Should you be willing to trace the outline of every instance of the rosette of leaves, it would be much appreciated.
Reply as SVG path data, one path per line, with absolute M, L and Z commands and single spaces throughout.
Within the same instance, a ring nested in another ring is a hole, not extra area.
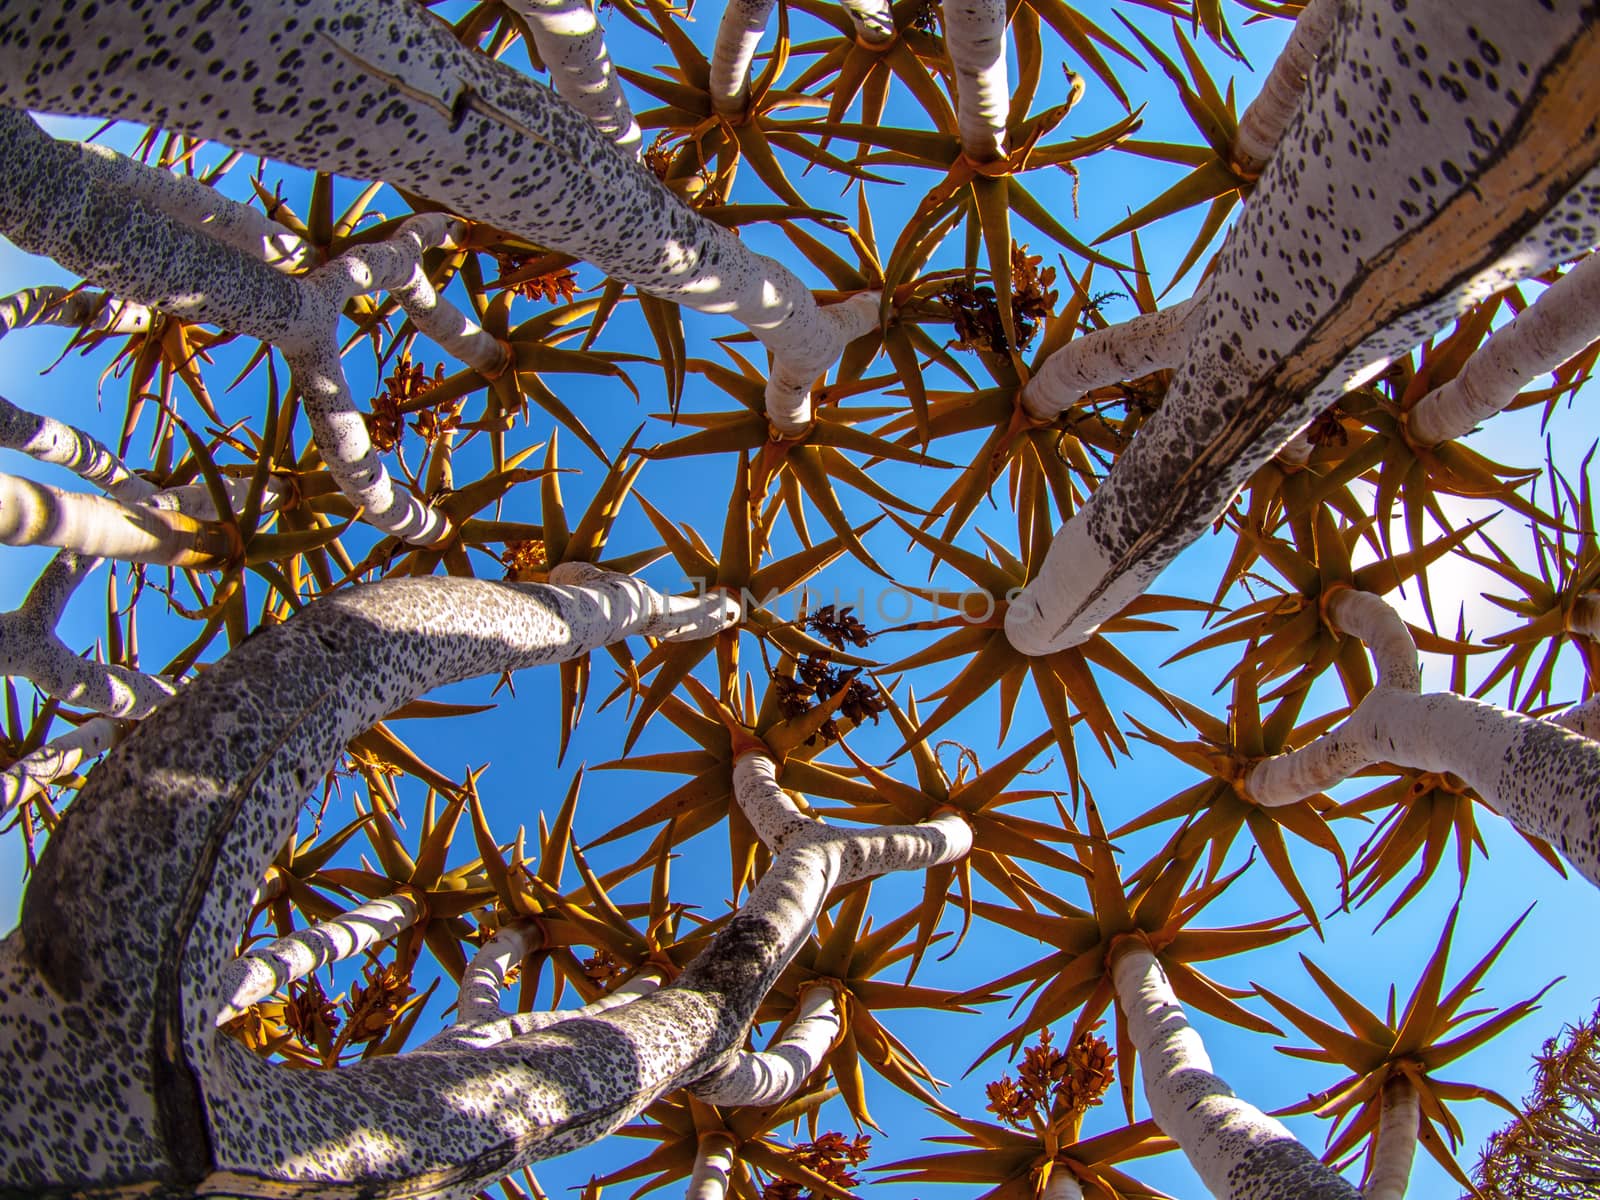
M 1056 848 L 1062 844 L 1082 846 L 1085 842 L 1053 790 L 1011 787 L 1054 737 L 1048 730 L 985 770 L 971 751 L 961 747 L 954 779 L 946 770 L 935 747 L 916 734 L 920 721 L 915 695 L 908 692 L 904 708 L 883 688 L 882 699 L 905 740 L 916 777 L 915 785 L 896 780 L 883 769 L 864 761 L 843 741 L 840 746 L 872 793 L 870 803 L 855 802 L 845 809 L 818 809 L 822 814 L 876 825 L 920 822 L 947 807 L 959 810 L 972 831 L 972 849 L 961 861 L 932 868 L 926 874 L 914 947 L 906 974 L 909 981 L 933 940 L 946 903 L 960 902 L 964 920 L 957 946 L 971 925 L 974 875 L 986 881 L 1020 908 L 1033 908 L 1029 896 L 1041 889 L 1024 862 L 1080 875 L 1086 871 L 1079 861 Z M 1042 821 L 1002 810 L 1009 806 L 1047 798 L 1055 800 L 1059 822 Z
M 1549 703 L 1556 664 L 1563 649 L 1570 646 L 1578 650 L 1590 681 L 1600 680 L 1600 644 L 1587 628 L 1595 623 L 1592 614 L 1600 603 L 1600 550 L 1596 541 L 1595 510 L 1587 471 L 1594 455 L 1593 448 L 1585 458 L 1577 490 L 1550 465 L 1547 478 L 1552 501 L 1548 521 L 1531 522 L 1533 570 L 1524 569 L 1528 555 L 1511 556 L 1485 534 L 1480 535 L 1488 554 L 1468 552 L 1463 556 L 1491 570 L 1515 590 L 1510 596 L 1485 593 L 1485 598 L 1522 621 L 1518 626 L 1486 637 L 1484 642 L 1502 652 L 1474 694 L 1483 696 L 1504 681 L 1521 707 Z
M 814 760 L 828 745 L 818 734 L 830 720 L 846 733 L 852 722 L 839 711 L 851 691 L 848 683 L 827 701 L 794 716 L 785 716 L 782 686 L 771 682 L 757 705 L 753 679 L 746 675 L 742 694 L 736 690 L 724 701 L 690 674 L 683 681 L 692 703 L 673 693 L 664 698 L 658 711 L 693 742 L 696 748 L 632 756 L 600 765 L 600 770 L 632 770 L 687 775 L 688 779 L 645 808 L 613 826 L 591 845 L 598 846 L 671 821 L 670 836 L 673 843 L 687 840 L 727 819 L 734 895 L 738 894 L 752 879 L 758 863 L 767 853 L 732 797 L 732 768 L 737 754 L 753 746 L 762 745 L 778 765 L 777 778 L 805 811 L 812 797 L 851 803 L 871 803 L 876 795 L 870 787 Z M 792 661 L 780 660 L 776 674 L 792 672 Z
M 1216 879 L 1238 835 L 1246 830 L 1277 879 L 1320 938 L 1321 928 L 1315 905 L 1298 877 L 1284 835 L 1288 832 L 1334 858 L 1342 885 L 1347 885 L 1350 867 L 1327 818 L 1340 810 L 1333 800 L 1323 793 L 1289 805 L 1265 807 L 1253 802 L 1244 781 L 1255 762 L 1303 744 L 1332 728 L 1347 714 L 1339 710 L 1296 726 L 1306 693 L 1304 687 L 1288 694 L 1263 719 L 1254 678 L 1237 674 L 1226 721 L 1178 697 L 1174 702 L 1199 737 L 1187 741 L 1164 736 L 1135 719 L 1138 735 L 1201 774 L 1202 779 L 1150 808 L 1110 833 L 1113 839 L 1177 819 L 1181 822 L 1159 854 L 1129 880 L 1135 885 L 1158 872 L 1163 862 L 1207 856 L 1202 878 Z
M 1487 1099 L 1515 1116 L 1518 1109 L 1497 1092 L 1482 1086 L 1439 1079 L 1436 1071 L 1487 1043 L 1532 1011 L 1552 982 L 1533 996 L 1496 1011 L 1465 1031 L 1461 1027 L 1484 1015 L 1484 1009 L 1463 1011 L 1488 969 L 1527 915 L 1526 911 L 1448 993 L 1443 992 L 1449 949 L 1459 909 L 1454 908 L 1405 1008 L 1397 1008 L 1393 989 L 1383 1018 L 1369 1010 L 1302 955 L 1303 965 L 1344 1022 L 1345 1029 L 1325 1022 L 1257 984 L 1255 991 L 1316 1045 L 1308 1048 L 1277 1047 L 1292 1057 L 1341 1066 L 1352 1073 L 1338 1083 L 1280 1111 L 1280 1116 L 1314 1112 L 1334 1120 L 1325 1157 L 1334 1162 L 1350 1162 L 1357 1147 L 1377 1129 L 1385 1084 L 1400 1076 L 1416 1090 L 1420 1104 L 1418 1140 L 1457 1182 L 1472 1192 L 1472 1184 L 1453 1158 L 1464 1134 L 1448 1105 L 1470 1099 Z
M 889 513 L 911 540 L 960 573 L 973 586 L 965 593 L 903 586 L 955 615 L 911 623 L 898 630 L 949 630 L 930 645 L 894 663 L 890 670 L 905 671 L 945 662 L 962 662 L 957 674 L 929 697 L 940 702 L 918 727 L 916 736 L 926 738 L 998 685 L 1001 741 L 1009 729 L 1023 684 L 1031 680 L 1063 758 L 1074 795 L 1080 786 L 1073 726 L 1081 719 L 1108 758 L 1127 751 L 1126 741 L 1103 697 L 1093 668 L 1109 671 L 1175 713 L 1165 692 L 1110 643 L 1108 634 L 1171 628 L 1148 615 L 1176 609 L 1205 609 L 1205 604 L 1149 593 L 1134 600 L 1081 645 L 1042 656 L 1026 656 L 1011 645 L 1003 625 L 1010 598 L 1034 577 L 1048 550 L 1054 532 L 1043 482 L 1037 475 L 1018 522 L 1024 523 L 1023 558 L 980 532 L 990 556 L 981 556 L 930 534 Z
M 1227 1023 L 1259 1032 L 1278 1033 L 1275 1027 L 1236 1002 L 1253 993 L 1223 985 L 1202 974 L 1193 964 L 1254 950 L 1283 940 L 1304 929 L 1284 915 L 1229 928 L 1189 929 L 1201 911 L 1233 883 L 1249 864 L 1227 875 L 1189 885 L 1197 860 L 1163 858 L 1159 866 L 1135 871 L 1136 884 L 1125 884 L 1094 800 L 1084 798 L 1091 840 L 1077 855 L 1087 870 L 1088 908 L 1077 906 L 1044 889 L 1031 894 L 1039 909 L 1031 911 L 982 901 L 973 904 L 977 915 L 1052 947 L 1043 957 L 982 985 L 983 993 L 1025 985 L 1014 1006 L 1011 1026 L 975 1059 L 980 1063 L 1001 1049 L 1019 1050 L 1029 1035 L 1078 1012 L 1070 1037 L 1075 1039 L 1114 1006 L 1115 991 L 1108 964 L 1115 943 L 1134 936 L 1150 944 L 1180 1001 Z M 1122 1065 L 1121 1091 L 1129 1121 L 1133 1111 L 1132 1074 L 1136 1051 L 1119 1008 L 1115 1017 L 1116 1058 Z M 1025 1016 L 1015 1014 L 1032 995 L 1034 1001 Z
M 922 467 L 941 468 L 951 465 L 857 428 L 857 423 L 890 415 L 890 408 L 845 408 L 841 401 L 849 397 L 830 391 L 814 391 L 814 419 L 809 430 L 793 438 L 776 435 L 768 423 L 765 407 L 765 373 L 725 346 L 739 367 L 738 372 L 701 359 L 690 364 L 743 406 L 735 411 L 680 416 L 679 421 L 699 430 L 644 452 L 647 458 L 665 459 L 724 452 L 755 453 L 747 484 L 746 519 L 757 528 L 770 529 L 771 514 L 757 516 L 770 488 L 776 486 L 776 500 L 788 511 L 794 530 L 804 545 L 812 545 L 802 498 L 808 499 L 832 531 L 859 560 L 883 574 L 846 515 L 834 488 L 837 482 L 859 491 L 879 503 L 917 514 L 923 511 L 881 484 L 847 457 L 845 451 Z
M 946 1110 L 934 1110 L 963 1132 L 957 1136 L 937 1136 L 927 1140 L 958 1145 L 965 1149 L 904 1160 L 879 1169 L 900 1172 L 884 1182 L 959 1183 L 969 1187 L 991 1185 L 979 1200 L 1042 1200 L 1052 1180 L 1064 1173 L 1078 1185 L 1086 1200 L 1164 1200 L 1165 1194 L 1145 1186 L 1113 1164 L 1165 1151 L 1173 1145 L 1148 1121 L 1089 1138 L 1082 1137 L 1083 1118 L 1113 1083 L 1116 1056 L 1092 1028 L 1083 1029 L 1065 1051 L 1053 1048 L 1049 1030 L 1041 1030 L 1039 1042 L 1026 1050 L 1015 1081 L 1009 1074 L 987 1085 L 988 1110 L 1004 1122 L 1003 1126 L 961 1116 Z
M 611 991 L 641 969 L 653 969 L 669 979 L 701 949 L 716 924 L 685 919 L 686 908 L 670 900 L 671 825 L 636 862 L 597 875 L 572 835 L 583 770 L 574 774 L 561 809 L 549 825 L 540 814 L 537 861 L 527 853 L 523 828 L 508 846 L 496 842 L 480 803 L 474 802 L 471 809 L 476 840 L 486 876 L 496 895 L 492 926 L 480 924 L 479 935 L 484 941 L 498 928 L 517 925 L 527 933 L 528 948 L 519 978 L 518 1011 L 532 1010 L 544 964 L 554 967 L 551 1007 L 559 1007 L 566 986 L 571 985 L 585 1004 Z M 610 893 L 617 885 L 645 870 L 651 871 L 647 901 L 618 903 Z M 570 856 L 579 877 L 577 886 L 564 886 L 566 862 Z M 582 947 L 594 952 L 580 957 Z
M 762 566 L 767 540 L 763 530 L 751 531 L 748 461 L 739 455 L 719 553 L 713 551 L 690 525 L 674 523 L 641 497 L 640 504 L 685 577 L 702 590 L 722 590 L 740 602 L 741 621 L 709 639 L 659 644 L 637 665 L 638 676 L 651 675 L 624 744 L 624 753 L 631 749 L 645 725 L 665 700 L 701 662 L 716 652 L 718 694 L 728 695 L 737 683 L 741 632 L 750 632 L 775 644 L 786 656 L 834 658 L 851 667 L 867 662 L 806 634 L 803 623 L 783 621 L 768 607 L 770 602 L 800 586 L 845 553 L 876 521 L 849 528 L 849 540 L 839 535 Z
M 851 1168 L 864 1161 L 869 1136 L 847 1139 L 841 1133 L 817 1131 L 820 1107 L 839 1093 L 816 1082 L 775 1106 L 723 1108 L 702 1103 L 686 1092 L 677 1092 L 645 1109 L 644 1121 L 621 1128 L 618 1135 L 658 1141 L 660 1145 L 640 1159 L 594 1180 L 596 1187 L 645 1180 L 632 1194 L 636 1196 L 691 1176 L 702 1142 L 715 1139 L 731 1149 L 735 1159 L 726 1194 L 734 1200 L 797 1200 L 802 1193 L 831 1200 L 854 1200 L 849 1188 L 857 1183 Z M 813 1141 L 788 1145 L 776 1135 L 781 1128 L 804 1120 L 810 1123 Z
M 974 1006 L 999 998 L 979 991 L 965 993 L 878 978 L 881 974 L 916 955 L 916 908 L 874 927 L 866 911 L 872 888 L 867 880 L 846 890 L 834 910 L 819 917 L 816 935 L 804 944 L 763 1002 L 758 1019 L 778 1019 L 795 1010 L 806 987 L 821 981 L 833 987 L 842 1033 L 823 1059 L 856 1123 L 877 1129 L 867 1105 L 863 1064 L 902 1091 L 931 1105 L 940 1103 L 930 1090 L 943 1086 L 913 1052 L 884 1025 L 877 1014 L 886 1009 L 927 1009 L 971 1013 Z
M 1387 556 L 1359 568 L 1352 565 L 1356 548 L 1369 535 L 1370 521 L 1342 523 L 1331 508 L 1318 508 L 1306 541 L 1302 532 L 1291 542 L 1272 537 L 1256 538 L 1253 549 L 1284 581 L 1277 585 L 1256 574 L 1253 578 L 1273 592 L 1240 605 L 1220 621 L 1218 627 L 1172 657 L 1169 662 L 1235 643 L 1245 643 L 1240 661 L 1224 676 L 1224 683 L 1248 673 L 1262 684 L 1287 676 L 1267 700 L 1304 689 L 1331 666 L 1337 671 L 1349 703 L 1356 704 L 1373 686 L 1370 656 L 1361 640 L 1340 630 L 1329 614 L 1328 600 L 1343 587 L 1384 595 L 1414 580 L 1419 586 L 1429 567 L 1479 531 L 1482 521 L 1445 534 L 1413 550 Z M 1420 651 L 1454 655 L 1467 649 L 1461 642 L 1441 637 L 1427 629 L 1407 625 Z
M 1478 821 L 1481 798 L 1456 775 L 1385 766 L 1363 773 L 1393 776 L 1362 795 L 1341 803 L 1330 816 L 1369 819 L 1378 813 L 1377 826 L 1357 850 L 1350 866 L 1350 899 L 1357 907 L 1371 901 L 1380 891 L 1398 879 L 1409 863 L 1420 857 L 1416 872 L 1392 901 L 1378 925 L 1384 924 L 1418 893 L 1442 864 L 1454 843 L 1454 860 L 1460 888 L 1465 886 L 1474 850 L 1487 857 L 1487 849 Z M 1518 829 L 1525 842 L 1556 871 L 1565 877 L 1566 867 L 1549 844 Z M 1449 691 L 1464 695 L 1468 689 L 1465 653 L 1457 653 L 1452 658 Z M 1464 630 L 1458 625 L 1457 642 L 1464 642 Z

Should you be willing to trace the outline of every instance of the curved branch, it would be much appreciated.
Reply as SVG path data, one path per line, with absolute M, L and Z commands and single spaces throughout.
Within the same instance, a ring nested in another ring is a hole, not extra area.
M 1590 739 L 1600 741 L 1600 691 L 1581 703 L 1549 719 L 1551 723 L 1572 731 Z
M 1189 1024 L 1156 957 L 1145 944 L 1129 940 L 1113 951 L 1112 970 L 1116 993 L 1141 1064 L 1145 1093 L 1157 1126 L 1177 1142 L 1209 1190 L 1219 1200 L 1359 1200 L 1357 1191 L 1298 1142 L 1285 1126 L 1234 1095 L 1226 1083 L 1214 1073 L 1202 1041 Z
M 6 816 L 53 783 L 72 772 L 86 760 L 98 756 L 121 740 L 131 728 L 128 722 L 106 717 L 95 717 L 18 759 L 0 771 L 0 817 Z
M 222 989 L 225 1000 L 215 1019 L 218 1026 L 242 1014 L 249 1006 L 330 963 L 341 961 L 393 938 L 416 923 L 423 915 L 422 905 L 412 895 L 396 892 L 324 921 L 248 949 L 222 970 Z
M 842 1029 L 833 989 L 825 985 L 814 985 L 803 992 L 795 1022 L 763 1052 L 741 1052 L 725 1071 L 697 1082 L 689 1089 L 701 1100 L 716 1105 L 774 1105 L 792 1096 L 821 1064 Z
M 500 929 L 474 954 L 460 980 L 455 1021 L 457 1025 L 473 1025 L 506 1016 L 499 1003 L 500 994 L 511 971 L 518 966 L 538 941 L 537 926 L 508 926 Z
M 1474 352 L 1453 379 L 1423 396 L 1407 415 L 1407 430 L 1418 445 L 1429 446 L 1464 436 L 1485 420 L 1506 408 L 1529 383 L 1586 349 L 1600 334 L 1600 255 L 1591 254 L 1579 261 Z
M 1260 92 L 1240 116 L 1233 147 L 1233 162 L 1245 176 L 1258 177 L 1271 157 L 1304 96 L 1315 61 L 1324 51 L 1337 21 L 1342 0 L 1310 0 L 1301 11 L 1285 45 L 1262 84 Z
M 642 147 L 642 134 L 622 88 L 591 5 L 584 0 L 505 0 L 510 8 L 524 19 L 533 37 L 539 58 L 549 70 L 553 86 L 562 99 L 586 116 L 596 129 L 632 157 L 638 158 Z
M 1037 421 L 1050 422 L 1092 390 L 1172 367 L 1182 358 L 1204 313 L 1203 298 L 1199 296 L 1091 333 L 1068 342 L 1049 357 L 1022 390 L 1022 404 L 1028 416 Z
M 1549 721 L 1544 721 L 1450 692 L 1419 694 L 1414 643 L 1397 614 L 1384 619 L 1360 593 L 1338 592 L 1331 609 L 1340 625 L 1350 619 L 1349 632 L 1376 639 L 1381 681 L 1339 726 L 1305 746 L 1255 763 L 1244 780 L 1253 801 L 1268 807 L 1295 803 L 1324 790 L 1368 766 L 1382 763 L 1461 776 L 1486 804 L 1525 833 L 1547 840 L 1585 877 L 1600 886 L 1600 744 Z

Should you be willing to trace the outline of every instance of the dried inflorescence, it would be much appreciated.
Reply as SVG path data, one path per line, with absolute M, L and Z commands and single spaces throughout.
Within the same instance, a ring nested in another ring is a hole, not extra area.
M 950 311 L 958 348 L 1004 354 L 1011 349 L 994 287 L 957 280 L 938 295 Z M 1054 312 L 1058 294 L 1051 286 L 1057 274 L 1054 267 L 1041 267 L 1042 256 L 1028 256 L 1025 246 L 1013 242 L 1011 252 L 1012 311 L 1019 351 L 1031 348 L 1041 323 Z
M 1093 1032 L 1098 1023 L 1080 1033 L 1065 1052 L 1054 1047 L 1049 1029 L 1042 1030 L 1037 1044 L 1026 1049 L 1015 1080 L 1009 1074 L 987 1085 L 988 1110 L 1007 1123 L 1023 1130 L 1079 1116 L 1089 1108 L 1099 1105 L 1114 1080 L 1115 1054 L 1106 1041 Z
M 545 578 L 549 568 L 546 545 L 542 539 L 527 539 L 507 543 L 501 559 L 506 569 L 505 579 L 521 582 L 539 581 Z
M 415 410 L 419 399 L 444 379 L 444 363 L 437 364 L 431 377 L 421 362 L 413 362 L 409 355 L 403 355 L 384 383 L 384 391 L 371 401 L 371 413 L 365 416 L 369 437 L 379 453 L 396 449 L 404 438 L 406 414 Z M 446 428 L 456 428 L 457 406 L 451 405 L 448 410 L 437 413 L 430 411 L 419 412 L 414 428 L 431 444 Z
M 843 1188 L 855 1187 L 859 1181 L 853 1169 L 866 1161 L 870 1153 L 871 1137 L 864 1133 L 848 1139 L 842 1133 L 829 1131 L 812 1141 L 795 1146 L 786 1157 L 791 1161 L 820 1175 Z M 762 1192 L 762 1200 L 820 1200 L 818 1192 L 790 1179 L 778 1178 L 771 1181 Z
M 819 653 L 802 657 L 796 662 L 794 675 L 775 674 L 771 679 L 776 689 L 780 710 L 786 719 L 797 718 L 846 689 L 837 713 L 858 726 L 868 720 L 877 723 L 878 716 L 887 710 L 887 705 L 878 690 L 861 680 L 858 672 L 834 665 L 829 654 Z M 834 719 L 828 719 L 806 744 L 815 744 L 815 738 L 820 737 L 828 744 L 838 741 L 842 733 Z M 840 638 L 848 636 L 845 630 L 860 631 L 856 636 L 869 636 L 846 608 L 841 616 Z M 830 607 L 818 612 L 832 612 Z
M 858 648 L 864 648 L 869 645 L 873 635 L 854 614 L 852 606 L 846 606 L 836 612 L 834 605 L 829 604 L 808 615 L 805 622 L 805 629 L 816 634 L 835 648 L 842 650 L 847 643 Z

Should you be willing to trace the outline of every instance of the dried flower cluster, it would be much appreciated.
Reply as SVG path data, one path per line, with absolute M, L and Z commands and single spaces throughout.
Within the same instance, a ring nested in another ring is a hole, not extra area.
M 1009 1074 L 987 1085 L 988 1110 L 1016 1128 L 1029 1129 L 1083 1114 L 1088 1108 L 1099 1105 L 1113 1082 L 1116 1056 L 1106 1040 L 1093 1033 L 1098 1023 L 1080 1033 L 1065 1052 L 1054 1047 L 1049 1029 L 1042 1030 L 1037 1043 L 1026 1049 L 1015 1080 Z
M 852 1139 L 839 1132 L 828 1131 L 813 1141 L 796 1145 L 786 1156 L 789 1161 L 815 1172 L 843 1189 L 857 1186 L 858 1178 L 852 1169 L 866 1161 L 870 1153 L 871 1135 L 859 1134 Z M 786 1178 L 774 1178 L 762 1191 L 762 1200 L 823 1200 L 823 1194 L 800 1183 Z

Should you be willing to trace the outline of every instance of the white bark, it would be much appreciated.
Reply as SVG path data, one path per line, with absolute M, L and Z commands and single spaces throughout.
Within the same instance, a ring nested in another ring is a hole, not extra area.
M 468 365 L 492 377 L 505 367 L 508 350 L 432 289 L 420 267 L 423 250 L 449 242 L 453 222 L 438 213 L 411 218 L 389 241 L 356 247 L 305 277 L 283 277 L 247 254 L 163 213 L 135 202 L 96 174 L 94 157 L 48 137 L 26 115 L 0 110 L 0 146 L 15 165 L 8 194 L 0 194 L 0 224 L 23 249 L 44 253 L 95 282 L 189 320 L 207 321 L 281 347 L 300 391 L 318 449 L 331 475 L 367 521 L 387 534 L 418 545 L 434 545 L 450 533 L 445 517 L 411 493 L 397 488 L 372 445 L 343 373 L 337 337 L 340 314 L 349 298 L 373 289 L 391 290 L 421 331 Z
M 849 322 L 827 316 L 801 281 L 779 262 L 751 252 L 735 233 L 691 211 L 650 173 L 545 88 L 457 43 L 449 27 L 419 7 L 374 0 L 260 0 L 246 12 L 215 11 L 202 0 L 174 0 L 157 13 L 123 6 L 52 14 L 48 35 L 38 27 L 39 11 L 9 13 L 0 24 L 0 103 L 20 108 L 144 120 L 297 165 L 414 189 L 457 213 L 594 263 L 608 275 L 699 311 L 728 315 L 755 333 L 777 360 L 768 385 L 769 416 L 782 433 L 799 432 L 810 418 L 809 386 L 840 355 L 846 342 L 876 325 L 876 300 Z M 279 49 L 273 72 L 213 74 L 214 61 L 252 62 L 269 38 Z M 135 65 L 164 54 L 159 72 Z M 346 139 L 342 130 L 357 127 L 363 136 Z M 383 111 L 382 125 L 365 115 Z
M 1006 629 L 1013 646 L 1032 656 L 1079 644 L 1151 583 L 1180 550 L 1205 533 L 1264 461 L 1317 414 L 1472 303 L 1531 274 L 1579 256 L 1600 240 L 1600 129 L 1585 120 L 1596 104 L 1595 31 L 1575 10 L 1529 9 L 1480 1 L 1428 9 L 1423 25 L 1381 3 L 1359 0 L 1341 6 L 1342 20 L 1317 64 L 1307 96 L 1215 261 L 1203 320 L 1179 364 L 1160 410 L 1146 421 L 1095 492 L 1061 530 L 1034 579 L 1007 611 Z M 1438 62 L 1516 59 L 1541 81 L 1535 88 L 1470 88 L 1471 120 L 1443 120 L 1444 93 L 1416 91 L 1396 107 L 1375 81 L 1405 79 L 1407 89 L 1421 89 L 1409 54 L 1420 38 Z M 1387 131 L 1369 144 L 1349 131 L 1380 125 Z
M 259 210 L 226 197 L 198 179 L 147 165 L 98 143 L 72 142 L 93 177 L 147 203 L 153 208 L 279 271 L 292 272 L 308 269 L 318 260 L 315 248 Z
M 894 39 L 896 32 L 893 14 L 888 0 L 842 0 L 843 7 L 855 28 L 858 41 L 868 46 L 883 46 Z
M 100 754 L 122 739 L 128 728 L 125 722 L 106 717 L 95 717 L 24 756 L 0 771 L 0 817 L 6 816 L 53 783 L 75 771 L 83 762 Z
M 66 551 L 54 557 L 16 611 L 0 614 L 0 674 L 28 679 L 43 693 L 66 703 L 122 719 L 146 715 L 175 692 L 174 684 L 129 668 L 89 661 L 72 652 L 54 631 L 70 595 L 99 561 Z M 0 491 L 0 519 L 3 519 L 3 491 Z M 0 489 L 7 477 L 0 476 Z
M 1487 342 L 1469 357 L 1457 376 L 1421 398 L 1407 416 L 1407 429 L 1417 444 L 1429 446 L 1466 435 L 1485 420 L 1506 408 L 1527 385 L 1588 347 L 1600 334 L 1600 255 L 1591 254 L 1573 266 L 1508 323 L 1492 333 Z
M 1256 97 L 1241 114 L 1233 148 L 1234 165 L 1248 176 L 1259 176 L 1278 144 L 1303 97 L 1316 60 L 1324 50 L 1338 18 L 1342 0 L 1310 0 L 1302 10 L 1282 52 L 1274 62 Z
M 1363 1200 L 1404 1200 L 1418 1138 L 1420 1103 L 1416 1089 L 1404 1075 L 1395 1075 L 1385 1084 L 1369 1172 L 1362 1192 Z
M 1455 693 L 1419 694 L 1414 643 L 1397 615 L 1384 617 L 1370 601 L 1340 591 L 1329 611 L 1347 632 L 1373 638 L 1380 680 L 1342 724 L 1305 746 L 1258 762 L 1245 777 L 1249 797 L 1262 806 L 1288 805 L 1323 791 L 1364 768 L 1379 763 L 1458 775 L 1493 809 L 1526 833 L 1549 841 L 1584 877 L 1600 886 L 1600 744 L 1553 722 L 1540 720 Z
M 250 1006 L 328 964 L 346 959 L 391 939 L 416 923 L 424 911 L 415 897 L 399 891 L 391 896 L 373 900 L 345 913 L 246 950 L 222 971 L 221 987 L 225 1000 L 215 1019 L 219 1026 L 242 1014 Z
M 507 926 L 497 931 L 474 955 L 460 981 L 455 1024 L 470 1025 L 506 1016 L 500 1004 L 500 994 L 512 969 L 520 965 L 534 941 L 535 932 L 532 926 Z
M 509 7 L 525 20 L 537 46 L 538 57 L 549 70 L 553 87 L 565 101 L 588 118 L 597 130 L 635 159 L 642 149 L 642 134 L 623 91 L 594 12 L 587 0 L 506 0 Z
M 88 433 L 49 417 L 24 410 L 0 396 L 0 446 L 26 454 L 38 461 L 65 468 L 124 503 L 133 504 L 147 499 L 156 492 L 155 486 L 132 472 L 115 452 Z
M 44 286 L 22 290 L 0 299 L 0 337 L 14 329 L 40 325 L 71 326 L 90 331 L 121 335 L 144 333 L 151 327 L 154 314 L 144 305 L 116 299 L 98 292 L 54 286 Z
M 1083 1193 L 1079 1180 L 1067 1170 L 1059 1168 L 1052 1170 L 1049 1181 L 1039 1196 L 1039 1200 L 1083 1200 Z
M 724 1200 L 728 1192 L 730 1177 L 736 1161 L 734 1138 L 722 1131 L 709 1131 L 700 1135 L 693 1169 L 684 1200 Z
M 719 26 L 710 63 L 710 93 L 715 111 L 728 115 L 742 114 L 748 105 L 750 93 L 750 68 L 762 37 L 765 32 L 775 0 L 727 0 Z
M 956 73 L 957 120 L 963 154 L 974 163 L 990 162 L 1006 157 L 1006 121 L 1011 99 L 1006 58 L 1006 0 L 942 0 L 945 45 Z
M 817 985 L 804 990 L 795 1022 L 763 1052 L 741 1052 L 726 1071 L 696 1083 L 690 1090 L 704 1102 L 720 1105 L 774 1105 L 794 1095 L 819 1066 L 842 1030 L 836 999 L 831 986 Z
M 183 567 L 214 567 L 227 560 L 233 548 L 224 530 L 177 513 L 146 506 L 133 507 L 105 497 L 69 492 L 7 474 L 0 474 L 0 543 L 11 545 L 49 545 L 71 550 L 87 556 Z
M 1580 595 L 1575 601 L 1567 623 L 1568 630 L 1572 633 L 1593 639 L 1600 639 L 1600 593 L 1592 592 Z
M 1205 316 L 1203 294 L 1151 313 L 1141 314 L 1128 321 L 1075 338 L 1050 355 L 1022 390 L 1022 404 L 1029 418 L 1042 422 L 1050 422 L 1092 390 L 1175 366 L 1187 348 L 1201 319 Z
M 496 1012 L 480 1006 L 474 1008 L 471 1020 L 459 1020 L 455 1025 L 432 1038 L 420 1049 L 434 1051 L 454 1049 L 482 1049 L 549 1028 L 561 1022 L 588 1019 L 621 1007 L 658 990 L 665 981 L 656 968 L 648 967 L 609 993 L 590 1003 L 573 1010 L 554 1010 L 507 1013 L 496 1004 Z M 495 986 L 497 992 L 504 987 L 504 976 Z
M 1562 713 L 1550 718 L 1551 722 L 1593 740 L 1600 741 L 1600 691 L 1586 700 Z
M 1137 1048 L 1146 1098 L 1157 1126 L 1177 1142 L 1208 1189 L 1219 1200 L 1356 1200 L 1357 1192 L 1295 1139 L 1285 1126 L 1237 1097 L 1215 1072 L 1199 1036 L 1189 1024 L 1156 957 L 1143 944 L 1122 947 L 1113 958 L 1114 985 L 1133 1045 Z

